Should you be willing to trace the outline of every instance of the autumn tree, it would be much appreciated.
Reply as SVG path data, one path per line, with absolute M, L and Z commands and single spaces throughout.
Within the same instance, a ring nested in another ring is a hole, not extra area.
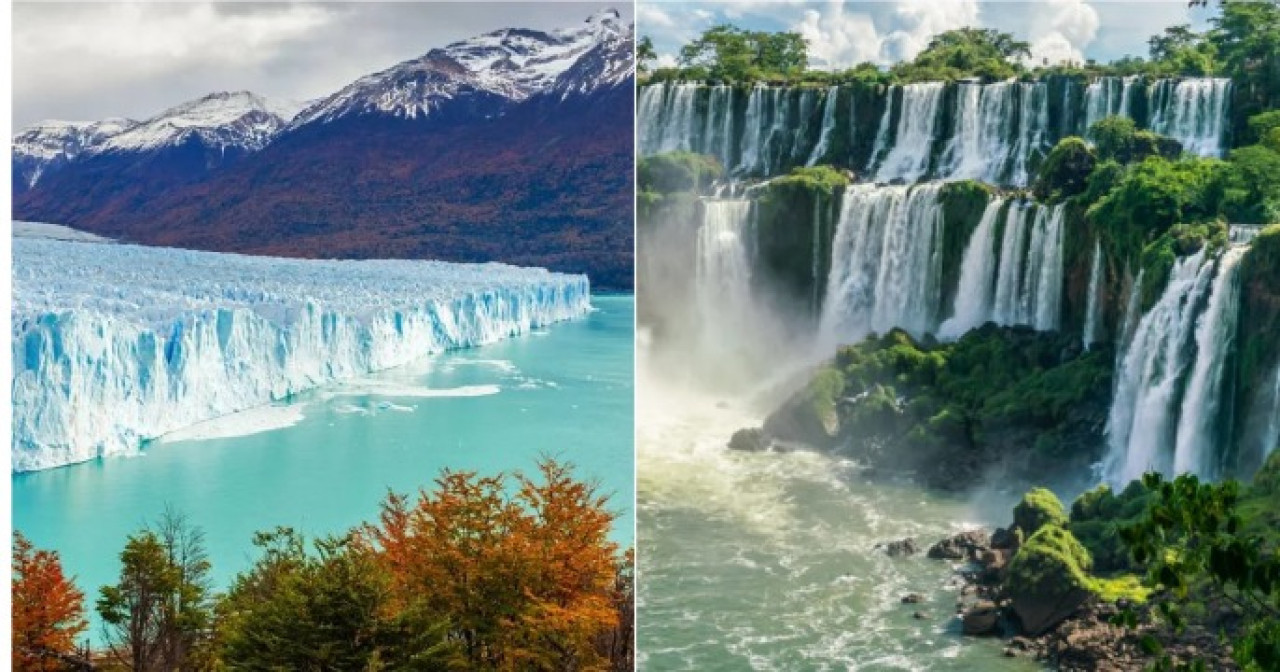
M 481 477 L 474 473 L 446 471 L 437 479 L 434 492 L 420 491 L 416 502 L 395 494 L 385 501 L 378 525 L 366 526 L 362 534 L 390 575 L 398 609 L 417 609 L 449 618 L 451 640 L 456 642 L 466 668 L 494 670 L 606 670 L 611 664 L 598 646 L 601 636 L 619 627 L 619 611 L 616 603 L 618 550 L 607 534 L 615 517 L 596 485 L 573 480 L 570 467 L 546 459 L 540 463 L 538 481 L 516 474 L 514 493 L 508 493 L 506 476 Z
M 57 552 L 36 549 L 21 533 L 15 533 L 13 541 L 12 582 L 12 669 L 30 672 L 47 672 L 68 669 L 68 661 L 75 660 L 75 639 L 88 627 L 83 615 L 83 593 L 64 575 Z
M 122 566 L 119 583 L 101 588 L 96 608 L 104 624 L 109 656 L 136 672 L 166 671 L 192 668 L 204 658 L 212 620 L 210 571 L 201 530 L 189 524 L 184 517 L 167 510 L 157 525 L 130 536 L 120 557 Z

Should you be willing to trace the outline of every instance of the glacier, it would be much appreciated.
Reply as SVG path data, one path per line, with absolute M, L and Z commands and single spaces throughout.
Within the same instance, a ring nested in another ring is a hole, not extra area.
M 13 241 L 13 413 L 12 470 L 18 472 L 47 469 L 107 456 L 135 454 L 145 441 L 200 422 L 275 401 L 324 384 L 402 365 L 440 351 L 484 344 L 583 315 L 591 309 L 588 277 L 492 263 L 474 264 L 397 260 L 293 260 L 148 247 L 17 237 Z

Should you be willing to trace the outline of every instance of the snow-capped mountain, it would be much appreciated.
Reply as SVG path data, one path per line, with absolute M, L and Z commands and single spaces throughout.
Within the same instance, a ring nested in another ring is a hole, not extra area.
M 120 118 L 91 122 L 46 121 L 22 130 L 13 140 L 14 191 L 33 189 L 41 177 L 74 163 L 105 154 L 151 153 L 169 147 L 179 147 L 193 141 L 217 158 L 236 157 L 263 149 L 299 110 L 297 105 L 272 101 L 244 91 L 214 93 L 176 106 L 142 122 Z
M 523 29 L 502 29 L 432 50 L 422 56 L 360 79 L 301 112 L 291 125 L 295 128 L 317 122 L 328 122 L 354 115 L 379 114 L 414 120 L 440 113 L 443 108 L 465 102 L 470 115 L 485 117 L 500 115 L 510 105 L 559 88 L 566 73 L 576 73 L 564 87 L 579 90 L 590 90 L 623 82 L 635 69 L 630 55 L 634 27 L 624 24 L 617 10 L 601 10 L 576 27 L 548 32 Z
M 271 101 L 247 91 L 213 93 L 171 108 L 152 118 L 132 126 L 110 137 L 96 149 L 96 153 L 146 151 L 169 146 L 178 146 L 196 137 L 207 149 L 223 151 L 231 149 L 247 152 L 257 151 L 265 147 L 279 130 L 284 127 L 297 111 L 297 105 Z
M 632 279 L 633 59 L 634 28 L 607 10 L 564 30 L 504 29 L 435 49 L 418 58 L 367 76 L 307 106 L 301 113 L 248 93 L 215 94 L 173 108 L 142 122 L 125 124 L 112 133 L 62 151 L 64 166 L 43 175 L 34 189 L 19 189 L 15 179 L 14 218 L 63 224 L 121 241 L 190 249 L 320 258 L 400 258 L 507 262 L 589 274 L 599 285 L 628 288 Z
M 128 119 L 118 118 L 94 122 L 44 121 L 29 127 L 16 136 L 13 141 L 12 150 L 15 187 L 32 188 L 44 174 L 97 149 L 110 138 L 136 126 L 138 122 Z

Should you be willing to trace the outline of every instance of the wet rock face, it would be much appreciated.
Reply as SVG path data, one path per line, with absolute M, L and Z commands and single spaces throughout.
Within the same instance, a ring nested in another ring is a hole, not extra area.
M 965 635 L 978 636 L 997 635 L 1000 616 L 1000 608 L 993 602 L 985 600 L 979 602 L 964 612 L 961 618 L 962 622 L 962 630 Z
M 979 529 L 963 532 L 938 542 L 931 546 L 927 553 L 928 557 L 936 559 L 948 559 L 978 561 L 982 552 L 990 546 L 990 538 L 987 532 Z
M 901 557 L 913 555 L 920 551 L 920 547 L 913 538 L 906 538 L 901 540 L 878 544 L 875 548 L 883 548 L 889 557 Z
M 728 446 L 731 450 L 750 452 L 761 452 L 767 450 L 770 446 L 770 442 L 767 436 L 761 428 L 744 428 L 734 433 L 730 439 Z

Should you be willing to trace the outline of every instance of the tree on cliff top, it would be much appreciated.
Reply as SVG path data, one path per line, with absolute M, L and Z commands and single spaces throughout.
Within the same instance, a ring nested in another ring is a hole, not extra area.
M 679 59 L 680 65 L 685 68 L 704 68 L 709 79 L 744 81 L 775 78 L 786 79 L 802 75 L 808 65 L 808 46 L 804 36 L 794 32 L 747 31 L 730 25 L 720 25 L 707 30 L 697 39 L 681 48 Z
M 944 32 L 934 37 L 926 48 L 911 61 L 895 65 L 892 71 L 903 79 L 913 81 L 955 79 L 972 76 L 990 80 L 1006 79 L 1019 73 L 1017 61 L 1030 55 L 1029 43 L 1015 39 L 1012 34 L 990 29 L 980 29 L 967 27 Z

